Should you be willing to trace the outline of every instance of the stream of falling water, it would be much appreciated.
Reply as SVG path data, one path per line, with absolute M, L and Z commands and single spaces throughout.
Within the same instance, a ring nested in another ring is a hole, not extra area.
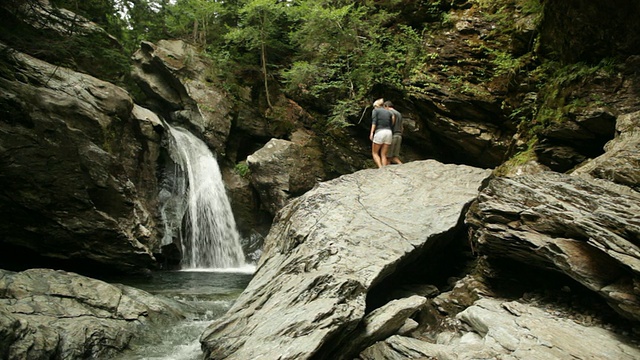
M 173 168 L 166 169 L 160 195 L 161 209 L 165 230 L 163 245 L 169 244 L 177 238 L 181 248 L 182 256 L 181 269 L 217 269 L 240 268 L 245 265 L 245 258 L 242 249 L 239 235 L 217 161 L 215 157 L 204 142 L 188 131 L 177 127 L 169 127 L 169 143 L 167 147 L 174 164 Z
M 224 314 L 247 285 L 255 269 L 253 265 L 246 263 L 236 225 L 217 161 L 205 143 L 185 129 L 169 126 L 167 149 L 171 160 L 165 169 L 160 192 L 160 208 L 165 232 L 162 245 L 179 244 L 182 256 L 181 271 L 166 271 L 154 273 L 149 277 L 120 279 L 116 282 L 124 283 L 160 296 L 165 296 L 189 304 L 191 309 L 196 309 L 195 313 L 187 315 L 188 320 L 166 327 L 145 330 L 145 334 L 135 340 L 130 349 L 116 359 L 127 360 L 194 360 L 202 357 L 199 340 L 200 335 L 211 322 Z

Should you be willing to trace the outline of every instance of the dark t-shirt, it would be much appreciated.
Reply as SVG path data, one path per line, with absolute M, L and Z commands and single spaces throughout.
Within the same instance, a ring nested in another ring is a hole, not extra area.
M 393 127 L 393 133 L 396 134 L 401 135 L 403 131 L 402 118 L 402 117 L 401 113 L 393 108 L 392 107 L 389 111 L 393 113 L 394 116 L 395 114 L 395 123 Z
M 392 129 L 392 115 L 390 111 L 381 107 L 373 109 L 372 116 L 372 125 L 376 125 L 376 129 Z

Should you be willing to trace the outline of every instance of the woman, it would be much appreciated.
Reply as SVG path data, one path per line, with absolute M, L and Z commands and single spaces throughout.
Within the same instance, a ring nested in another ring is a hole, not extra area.
M 392 113 L 388 110 L 383 108 L 384 99 L 380 98 L 373 103 L 374 109 L 372 113 L 372 123 L 370 133 L 370 140 L 372 140 L 372 156 L 375 163 L 379 168 L 388 164 L 387 155 L 388 150 L 392 142 L 393 135 L 392 128 L 395 120 Z

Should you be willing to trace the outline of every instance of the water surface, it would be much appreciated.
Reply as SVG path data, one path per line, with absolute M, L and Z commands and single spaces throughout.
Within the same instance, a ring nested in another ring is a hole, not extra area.
M 130 277 L 110 280 L 140 289 L 156 295 L 164 296 L 190 304 L 200 310 L 196 313 L 191 314 L 191 318 L 168 327 L 153 329 L 149 329 L 138 339 L 131 344 L 131 348 L 115 359 L 122 360 L 192 360 L 201 359 L 203 354 L 200 348 L 199 337 L 208 325 L 215 319 L 223 315 L 231 306 L 250 281 L 253 274 L 253 267 L 248 266 L 243 268 L 231 269 L 199 269 L 195 271 L 171 271 L 154 273 L 150 276 Z

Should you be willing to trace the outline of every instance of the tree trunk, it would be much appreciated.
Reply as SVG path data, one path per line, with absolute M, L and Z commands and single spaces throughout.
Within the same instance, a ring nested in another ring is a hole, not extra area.
M 197 43 L 198 37 L 198 29 L 199 23 L 197 17 L 195 20 L 194 18 L 194 23 L 193 27 L 192 38 L 195 43 Z
M 261 38 L 261 53 L 262 69 L 264 76 L 265 95 L 269 108 L 273 107 L 271 103 L 270 98 L 268 84 L 267 64 L 266 47 L 266 41 L 264 33 L 265 26 L 266 20 L 266 14 L 264 14 L 262 19 Z

